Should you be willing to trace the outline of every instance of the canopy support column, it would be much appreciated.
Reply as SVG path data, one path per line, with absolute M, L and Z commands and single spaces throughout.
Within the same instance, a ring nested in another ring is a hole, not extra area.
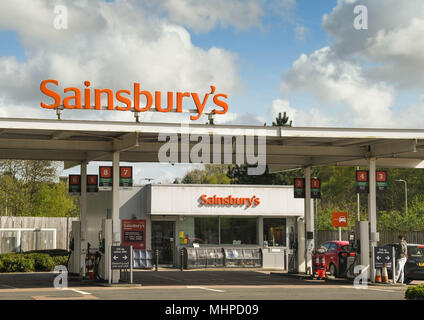
M 112 200 L 112 236 L 113 242 L 112 240 L 113 245 L 119 246 L 121 243 L 121 236 L 120 231 L 121 227 L 120 214 L 119 192 L 120 166 L 120 152 L 113 152 L 113 177 Z M 112 270 L 112 283 L 119 283 L 120 277 L 120 270 Z
M 370 251 L 373 257 L 374 247 L 378 246 L 377 245 L 377 235 L 376 212 L 376 158 L 374 157 L 369 159 L 369 198 L 368 205 L 369 213 L 370 233 L 371 237 L 370 242 Z M 372 282 L 376 281 L 375 280 L 375 273 L 374 262 L 371 258 L 370 267 L 370 277 Z
M 87 235 L 88 230 L 87 225 L 87 162 L 81 162 L 81 187 L 80 206 L 81 236 L 80 247 L 81 245 L 80 252 L 80 275 L 85 278 L 86 272 L 86 262 L 87 246 L 88 242 Z
M 306 238 L 305 258 L 306 266 L 306 273 L 312 274 L 312 252 L 314 249 L 314 241 L 313 237 L 314 231 L 314 217 L 311 196 L 311 167 L 309 166 L 305 168 L 305 207 L 304 205 L 305 210 L 304 214 L 305 214 Z

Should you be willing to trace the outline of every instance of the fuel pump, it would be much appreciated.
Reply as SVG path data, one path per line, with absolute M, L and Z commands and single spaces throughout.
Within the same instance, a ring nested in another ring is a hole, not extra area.
M 369 267 L 369 260 L 370 262 L 369 253 L 369 226 L 368 221 L 358 221 L 349 236 L 350 248 L 350 254 L 347 260 L 347 270 L 346 277 L 349 279 L 353 279 L 358 275 L 354 273 L 355 266 L 360 265 L 365 267 Z M 365 269 L 369 271 L 369 268 Z
M 101 231 L 99 235 L 99 250 L 96 258 L 95 259 L 97 263 L 96 269 L 97 277 L 100 279 L 107 280 L 109 277 L 109 264 L 110 256 L 109 249 L 112 244 L 112 219 L 102 219 L 102 227 Z

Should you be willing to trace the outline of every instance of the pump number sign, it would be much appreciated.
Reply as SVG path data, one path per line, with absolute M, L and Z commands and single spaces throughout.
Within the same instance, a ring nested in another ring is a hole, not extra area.
M 313 198 L 317 199 L 321 198 L 320 181 L 320 179 L 314 178 L 312 179 L 311 180 L 311 198 Z
M 378 192 L 384 192 L 386 191 L 388 186 L 387 177 L 387 172 L 385 171 L 377 171 L 376 174 L 376 187 Z
M 113 182 L 113 167 L 109 166 L 100 166 L 99 169 L 99 189 L 103 191 L 108 191 L 112 190 Z
M 294 181 L 294 198 L 305 198 L 305 179 L 303 178 L 295 178 Z
M 80 193 L 81 191 L 81 176 L 79 175 L 69 175 L 69 193 Z
M 96 175 L 87 175 L 87 192 L 98 192 L 98 176 Z
M 357 170 L 356 173 L 356 192 L 359 193 L 368 193 L 369 191 L 369 186 L 368 171 L 364 170 Z
M 133 169 L 131 166 L 121 166 L 120 169 L 120 181 L 119 183 L 120 187 L 132 187 L 133 183 L 133 177 L 132 173 Z

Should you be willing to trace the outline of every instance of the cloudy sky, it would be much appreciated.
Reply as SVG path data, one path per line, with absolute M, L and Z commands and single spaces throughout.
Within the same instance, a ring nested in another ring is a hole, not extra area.
M 45 0 L 2 0 L 0 4 L 0 117 L 22 117 L 55 118 L 54 111 L 40 108 L 40 102 L 45 100 L 39 89 L 42 79 L 58 79 L 61 88 L 72 86 L 83 88 L 83 82 L 88 79 L 94 88 L 131 89 L 134 82 L 139 82 L 144 89 L 151 91 L 182 91 L 208 93 L 210 84 L 216 86 L 217 93 L 228 93 L 229 113 L 216 119 L 216 123 L 269 125 L 278 112 L 288 112 L 295 126 L 318 126 L 422 128 L 424 110 L 424 0 L 318 0 L 118 0 L 112 1 L 90 0 L 65 1 Z M 136 165 L 136 182 L 141 183 L 143 178 L 154 178 L 158 181 L 172 181 L 174 177 L 183 175 L 190 165 L 170 165 Z M 125 112 L 99 112 L 65 111 L 64 119 L 99 119 L 132 121 L 132 114 Z M 356 30 L 353 23 L 356 15 L 353 9 L 358 5 L 365 5 L 368 10 L 368 30 Z M 68 11 L 68 29 L 54 29 L 54 22 L 57 15 L 54 11 L 55 5 L 65 5 Z M 142 116 L 144 121 L 178 122 L 186 120 L 186 116 L 148 113 Z M 97 165 L 90 165 L 89 172 L 97 173 Z M 198 122 L 205 122 L 207 118 L 202 117 Z M 194 106 L 184 105 L 187 109 Z

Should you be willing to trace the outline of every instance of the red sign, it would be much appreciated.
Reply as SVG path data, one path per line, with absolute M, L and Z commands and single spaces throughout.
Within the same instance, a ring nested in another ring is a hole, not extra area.
M 376 181 L 379 182 L 386 182 L 387 180 L 387 172 L 385 171 L 377 171 L 376 174 Z
M 72 185 L 79 185 L 81 184 L 80 179 L 81 176 L 79 175 L 69 175 L 69 184 Z
M 311 188 L 315 189 L 319 189 L 320 187 L 320 179 L 313 178 L 312 180 L 311 178 Z
M 133 246 L 133 249 L 145 249 L 146 247 L 145 243 L 146 227 L 146 220 L 122 220 L 122 246 Z
M 356 171 L 357 177 L 357 179 L 355 179 L 359 182 L 368 182 L 368 171 L 358 171 L 360 170 Z
M 348 213 L 346 212 L 333 212 L 332 215 L 332 223 L 333 227 L 347 227 L 348 225 Z
M 123 178 L 131 178 L 132 176 L 132 167 L 120 167 L 120 177 Z
M 108 167 L 101 166 L 99 172 L 100 170 L 100 177 L 103 178 L 111 178 L 112 176 L 112 167 L 108 166 Z
M 304 183 L 305 179 L 303 178 L 296 178 L 294 181 L 295 188 L 304 188 Z

